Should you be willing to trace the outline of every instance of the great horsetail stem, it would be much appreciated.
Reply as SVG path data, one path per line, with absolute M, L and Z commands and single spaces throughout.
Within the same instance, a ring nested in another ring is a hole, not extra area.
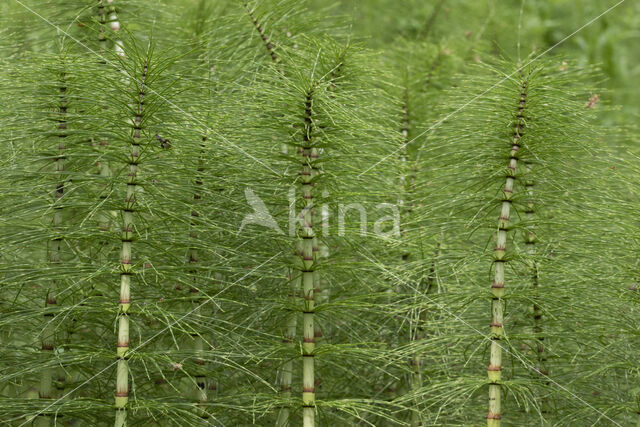
M 131 280 L 134 274 L 132 267 L 132 245 L 135 235 L 134 213 L 136 201 L 136 191 L 138 184 L 138 178 L 140 154 L 141 133 L 144 113 L 144 98 L 146 94 L 146 82 L 148 70 L 148 64 L 145 60 L 139 83 L 137 102 L 130 147 L 130 154 L 128 160 L 128 172 L 126 192 L 126 196 L 122 210 L 121 259 L 119 311 L 118 318 L 117 367 L 115 402 L 115 408 L 116 412 L 115 427 L 123 427 L 127 425 L 127 412 L 129 388 L 128 382 L 129 376 L 128 360 L 129 342 L 129 311 L 131 303 Z
M 267 51 L 274 63 L 279 63 L 280 59 L 275 50 L 275 46 L 267 36 L 265 33 L 265 30 L 262 24 L 258 20 L 249 6 L 246 0 L 242 0 L 243 5 L 244 5 L 251 20 L 263 43 Z
M 527 80 L 525 79 L 521 85 L 519 104 L 515 121 L 507 169 L 506 181 L 503 190 L 503 196 L 500 215 L 498 221 L 496 244 L 493 254 L 493 260 L 494 278 L 491 286 L 492 296 L 492 306 L 491 326 L 490 362 L 487 370 L 489 382 L 489 389 L 487 427 L 499 427 L 501 423 L 501 416 L 502 412 L 501 401 L 502 346 L 504 313 L 505 273 L 507 236 L 513 199 L 514 187 L 519 157 L 520 141 L 525 125 L 525 112 L 527 93 Z
M 300 177 L 303 207 L 301 214 L 302 224 L 300 232 L 300 255 L 301 261 L 299 265 L 302 284 L 303 308 L 302 379 L 302 395 L 303 427 L 315 427 L 315 363 L 314 359 L 315 341 L 315 320 L 314 316 L 315 306 L 314 300 L 315 290 L 314 272 L 316 267 L 316 258 L 317 250 L 313 251 L 316 240 L 313 219 L 313 210 L 314 164 L 318 157 L 318 150 L 313 145 L 312 137 L 313 131 L 312 111 L 314 92 L 313 86 L 307 90 L 304 105 L 304 117 L 303 140 L 300 148 L 301 160 L 301 166 Z

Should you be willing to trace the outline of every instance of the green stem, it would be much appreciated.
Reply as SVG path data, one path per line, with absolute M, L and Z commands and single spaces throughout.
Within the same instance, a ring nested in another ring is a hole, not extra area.
M 132 262 L 132 244 L 135 234 L 135 229 L 133 217 L 136 199 L 136 192 L 138 180 L 140 149 L 142 122 L 144 111 L 144 98 L 146 90 L 146 81 L 148 69 L 147 61 L 145 61 L 140 81 L 136 111 L 133 126 L 133 133 L 130 147 L 129 170 L 127 182 L 125 205 L 122 211 L 123 225 L 121 237 L 121 262 L 119 312 L 118 319 L 117 368 L 115 403 L 116 414 L 115 427 L 123 427 L 127 425 L 127 409 L 129 389 L 128 383 L 129 375 L 128 359 L 129 341 L 129 316 L 131 288 L 131 279 L 133 275 Z
M 502 410 L 501 403 L 502 340 L 504 333 L 503 329 L 504 313 L 505 264 L 506 246 L 515 178 L 518 161 L 519 142 L 524 125 L 524 110 L 526 105 L 527 87 L 527 81 L 523 80 L 521 88 L 519 105 L 514 128 L 513 140 L 511 146 L 506 180 L 503 192 L 503 197 L 501 211 L 498 221 L 497 242 L 495 247 L 493 264 L 494 270 L 494 279 L 491 287 L 492 293 L 492 304 L 490 362 L 488 367 L 489 391 L 489 399 L 487 421 L 487 427 L 500 427 Z
M 300 174 L 302 191 L 303 209 L 302 214 L 302 226 L 300 231 L 301 243 L 301 256 L 300 271 L 302 279 L 303 307 L 302 382 L 303 427 L 315 427 L 315 363 L 314 359 L 315 343 L 315 335 L 314 300 L 315 288 L 314 273 L 316 265 L 315 261 L 314 242 L 316 238 L 313 225 L 313 194 L 314 178 L 313 165 L 318 156 L 318 150 L 312 146 L 313 123 L 312 118 L 312 107 L 314 88 L 312 86 L 307 92 L 305 102 L 303 143 L 301 149 L 301 170 Z
M 250 18 L 264 45 L 273 62 L 277 65 L 280 61 L 280 59 L 276 53 L 274 44 L 269 39 L 265 34 L 265 30 L 262 24 L 258 21 L 253 12 L 250 8 L 246 0 L 241 0 L 246 9 Z

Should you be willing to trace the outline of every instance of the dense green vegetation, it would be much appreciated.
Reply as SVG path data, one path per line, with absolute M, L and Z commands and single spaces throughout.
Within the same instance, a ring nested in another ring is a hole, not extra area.
M 640 114 L 640 60 L 633 50 L 640 40 L 640 5 L 630 0 L 404 0 L 343 0 L 332 3 L 316 0 L 69 0 L 6 0 L 0 4 L 0 278 L 0 423 L 13 426 L 347 426 L 442 425 L 535 426 L 640 425 L 640 256 L 640 163 L 636 122 Z

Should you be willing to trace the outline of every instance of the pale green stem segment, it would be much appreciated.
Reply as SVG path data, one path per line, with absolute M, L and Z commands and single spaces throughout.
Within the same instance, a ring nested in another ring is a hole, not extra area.
M 133 216 L 136 200 L 136 192 L 138 180 L 142 119 L 144 114 L 144 99 L 146 91 L 146 82 L 148 67 L 145 61 L 141 77 L 135 116 L 133 126 L 133 133 L 130 148 L 130 156 L 128 160 L 129 170 L 127 180 L 126 198 L 122 213 L 123 225 L 121 237 L 121 258 L 120 293 L 118 323 L 117 368 L 115 402 L 115 427 L 123 427 L 127 425 L 127 410 L 129 390 L 128 380 L 129 376 L 128 360 L 129 342 L 129 312 L 131 301 L 131 280 L 133 275 L 132 262 L 132 243 L 135 233 L 135 229 Z
M 502 348 L 504 312 L 505 265 L 507 261 L 505 257 L 507 238 L 517 165 L 519 157 L 520 139 L 524 125 L 524 111 L 526 103 L 527 84 L 526 80 L 522 83 L 518 111 L 514 127 L 514 131 L 509 158 L 506 181 L 503 191 L 503 197 L 500 215 L 498 219 L 498 227 L 493 258 L 494 276 L 491 288 L 492 294 L 492 304 L 490 358 L 488 369 L 489 389 L 489 397 L 487 421 L 487 427 L 499 427 L 501 423 L 501 382 L 502 360 Z

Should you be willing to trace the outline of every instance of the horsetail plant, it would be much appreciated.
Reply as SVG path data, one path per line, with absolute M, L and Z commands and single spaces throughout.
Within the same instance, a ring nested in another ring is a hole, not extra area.
M 133 243 L 135 236 L 135 229 L 134 214 L 136 206 L 136 196 L 139 179 L 139 168 L 145 120 L 148 113 L 145 109 L 145 98 L 149 90 L 147 80 L 149 69 L 150 51 L 148 51 L 136 82 L 137 98 L 131 136 L 125 199 L 121 211 L 122 223 L 120 273 L 120 289 L 118 322 L 117 367 L 115 402 L 116 415 L 115 427 L 122 427 L 127 425 L 127 408 L 129 392 L 129 378 L 128 355 L 130 342 L 129 329 L 129 319 L 131 303 L 131 291 L 132 279 L 135 275 L 132 262 L 133 258 Z
M 498 219 L 498 225 L 493 264 L 494 278 L 491 286 L 492 302 L 490 358 L 487 370 L 489 379 L 489 412 L 487 416 L 487 426 L 492 427 L 499 427 L 502 413 L 501 398 L 502 347 L 500 342 L 503 338 L 504 304 L 505 273 L 507 236 L 511 212 L 511 204 L 513 200 L 514 186 L 519 157 L 518 151 L 521 147 L 519 142 L 525 127 L 525 112 L 527 97 L 527 78 L 522 78 L 521 89 L 519 96 L 519 103 L 514 125 L 513 138 L 510 150 L 506 181 L 503 190 L 503 196 L 500 215 Z
M 300 180 L 301 194 L 303 201 L 302 221 L 300 235 L 300 258 L 298 274 L 301 274 L 303 305 L 302 377 L 303 426 L 310 427 L 315 426 L 315 364 L 314 360 L 315 340 L 314 300 L 315 288 L 314 274 L 317 249 L 313 247 L 316 240 L 313 219 L 313 189 L 314 168 L 314 164 L 318 156 L 318 149 L 314 147 L 313 106 L 315 86 L 315 81 L 306 90 L 304 104 L 304 122 L 302 132 L 302 142 L 299 149 L 301 160 Z
M 558 36 L 607 2 L 600 0 L 574 11 L 562 4 L 433 2 L 381 0 L 353 8 L 343 0 L 328 8 L 321 0 L 179 0 L 122 2 L 73 0 L 62 7 L 55 2 L 12 1 L 0 3 L 0 88 L 6 107 L 0 111 L 0 301 L 0 420 L 10 425 L 264 425 L 313 427 L 319 425 L 626 425 L 638 421 L 636 347 L 638 308 L 636 242 L 637 157 L 616 146 L 629 143 L 610 132 L 598 140 L 596 112 L 610 95 L 593 87 L 592 75 L 573 64 L 602 59 L 604 72 L 634 75 L 631 60 L 598 33 L 615 34 L 638 20 L 629 12 L 612 30 L 613 9 L 567 39 Z M 520 46 L 539 52 L 525 66 L 497 60 Z M 518 46 L 506 30 L 522 14 Z M 544 58 L 552 46 L 574 58 Z M 626 107 L 603 120 L 633 117 Z M 182 53 L 171 59 L 157 51 Z

